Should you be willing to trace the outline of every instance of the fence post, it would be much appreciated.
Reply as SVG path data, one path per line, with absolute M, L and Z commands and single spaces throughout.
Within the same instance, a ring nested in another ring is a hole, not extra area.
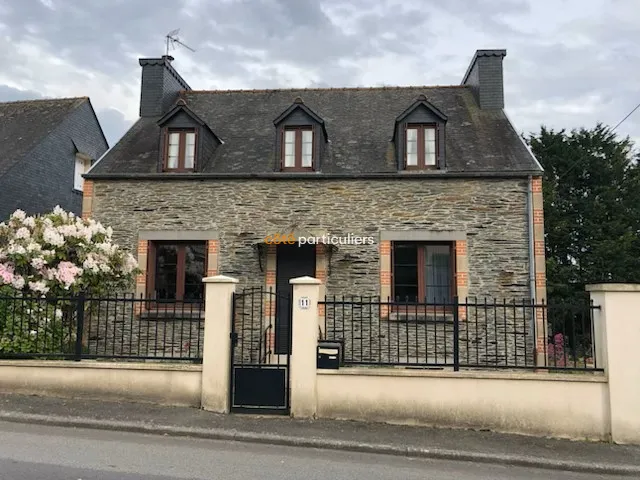
M 640 322 L 638 322 L 637 313 L 640 309 L 640 284 L 598 284 L 585 287 L 595 305 L 601 308 L 594 310 L 594 324 L 596 357 L 599 367 L 604 367 L 608 378 L 609 411 L 611 422 L 611 438 L 613 442 L 621 443 L 640 444 L 640 384 L 637 380 L 640 376 L 640 363 L 637 359 L 636 354 L 640 340 Z
M 205 308 L 202 377 L 201 407 L 206 410 L 221 413 L 229 413 L 229 401 L 231 358 L 231 343 L 232 301 L 238 280 L 227 276 L 219 275 L 202 279 L 205 286 Z
M 459 371 L 459 300 L 458 296 L 454 296 L 454 343 L 453 347 L 454 365 L 454 371 Z
M 291 338 L 290 377 L 290 406 L 291 416 L 301 418 L 312 418 L 316 416 L 317 408 L 317 352 L 318 330 L 318 304 L 321 280 L 306 276 L 289 280 L 293 286 Z
M 85 295 L 81 292 L 76 299 L 76 328 L 75 351 L 75 361 L 81 361 L 82 357 L 83 342 L 84 322 L 84 317 Z

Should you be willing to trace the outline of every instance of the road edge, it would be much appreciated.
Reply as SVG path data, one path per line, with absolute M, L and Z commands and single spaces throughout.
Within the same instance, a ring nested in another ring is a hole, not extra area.
M 405 447 L 387 444 L 372 444 L 313 437 L 302 437 L 212 428 L 190 428 L 130 421 L 132 422 L 92 419 L 92 418 L 6 412 L 0 412 L 0 421 L 17 423 L 126 432 L 242 442 L 287 446 L 403 456 L 419 458 L 447 460 L 516 466 L 584 473 L 603 474 L 640 477 L 640 467 L 614 464 L 575 462 L 520 455 L 507 455 L 435 448 Z

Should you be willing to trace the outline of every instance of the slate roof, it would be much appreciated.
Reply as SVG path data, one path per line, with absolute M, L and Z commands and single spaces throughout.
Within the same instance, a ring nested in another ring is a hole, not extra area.
M 441 87 L 415 86 L 409 87 L 206 91 L 186 91 L 181 93 L 189 108 L 209 126 L 224 143 L 215 150 L 212 158 L 203 160 L 203 173 L 218 174 L 272 174 L 277 163 L 275 147 L 276 131 L 273 122 L 300 97 L 306 106 L 324 120 L 329 143 L 321 160 L 321 174 L 398 174 L 391 141 L 396 119 L 422 96 L 447 117 L 446 132 L 446 172 L 497 173 L 535 173 L 541 170 L 501 110 L 480 110 L 469 86 L 449 86 Z M 151 174 L 157 172 L 160 140 L 160 130 L 157 124 L 158 118 L 141 118 L 91 171 L 90 176 L 105 174 Z
M 88 97 L 79 97 L 75 98 L 50 99 L 19 101 L 0 103 L 0 175 L 4 174 L 26 154 L 34 148 L 45 138 L 58 127 L 63 120 L 74 110 L 88 100 Z

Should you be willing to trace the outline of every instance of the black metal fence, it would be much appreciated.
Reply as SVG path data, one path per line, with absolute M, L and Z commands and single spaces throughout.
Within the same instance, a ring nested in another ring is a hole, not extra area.
M 31 358 L 80 360 L 86 359 L 135 360 L 161 360 L 201 362 L 204 333 L 204 309 L 202 303 L 186 303 L 175 301 L 162 301 L 129 295 L 115 295 L 111 297 L 91 297 L 45 298 L 17 296 L 0 296 L 0 358 Z
M 466 299 L 462 301 L 456 298 L 449 302 L 433 303 L 382 301 L 378 297 L 332 296 L 319 303 L 324 309 L 324 326 L 321 330 L 321 338 L 342 343 L 342 358 L 345 365 L 379 365 L 417 367 L 488 368 L 524 369 L 543 368 L 562 370 L 601 371 L 596 357 L 593 330 L 593 311 L 599 308 L 588 302 L 550 305 L 523 300 L 519 301 Z

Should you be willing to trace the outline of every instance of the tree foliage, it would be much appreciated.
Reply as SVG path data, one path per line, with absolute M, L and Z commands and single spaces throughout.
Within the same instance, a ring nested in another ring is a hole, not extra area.
M 530 135 L 527 141 L 545 170 L 543 181 L 547 278 L 549 299 L 566 299 L 584 291 L 584 284 L 603 282 L 640 282 L 640 171 L 632 142 L 627 138 L 618 138 L 608 127 L 598 124 L 595 128 L 566 131 L 555 131 L 542 127 L 539 133 Z

